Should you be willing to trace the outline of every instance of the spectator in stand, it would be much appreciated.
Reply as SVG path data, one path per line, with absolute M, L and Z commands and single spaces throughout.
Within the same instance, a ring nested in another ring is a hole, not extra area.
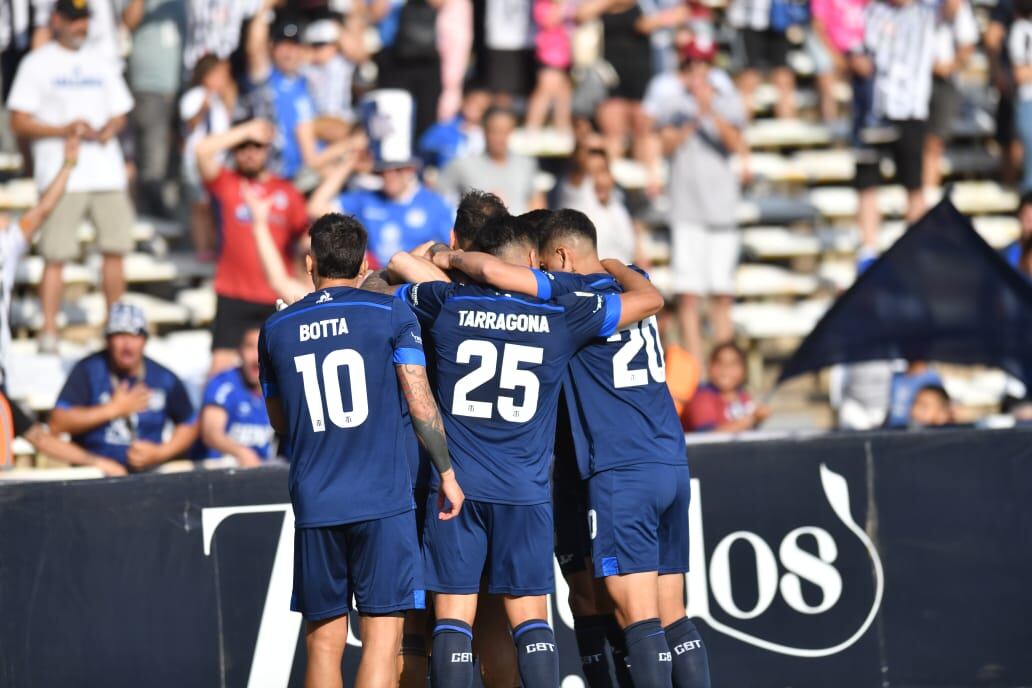
M 1008 41 L 1010 28 L 1014 22 L 1014 0 L 1000 0 L 990 10 L 989 21 L 983 36 L 983 43 L 989 67 L 990 84 L 996 89 L 998 95 L 995 116 L 995 138 L 1001 149 L 1000 173 L 1001 179 L 1005 184 L 1013 184 L 1018 170 L 1021 157 L 1020 142 L 1016 139 L 1014 119 L 1015 113 L 1014 93 L 1015 87 L 1012 67 L 1009 55 Z
M 1023 240 L 1019 261 L 1017 269 L 1028 278 L 1032 281 L 1032 237 L 1025 237 Z
M 716 346 L 710 354 L 708 370 L 708 381 L 696 390 L 686 408 L 682 423 L 686 430 L 692 432 L 738 432 L 754 429 L 770 415 L 769 409 L 754 402 L 744 387 L 747 381 L 745 354 L 732 342 L 725 342 Z
M 1014 6 L 1016 18 L 1010 30 L 1008 41 L 1008 52 L 1012 66 L 1015 86 L 1015 125 L 1024 150 L 1021 186 L 1023 191 L 1032 191 L 1032 0 L 1015 0 Z
M 929 108 L 929 119 L 923 154 L 923 179 L 925 187 L 934 189 L 940 187 L 942 180 L 941 166 L 947 143 L 951 140 L 953 124 L 962 104 L 962 95 L 957 84 L 957 76 L 974 52 L 979 39 L 978 27 L 970 2 L 966 0 L 960 0 L 951 21 L 941 15 L 935 33 L 935 55 L 933 67 L 933 80 Z
M 112 305 L 105 331 L 107 347 L 79 361 L 71 370 L 50 417 L 51 428 L 56 433 L 69 433 L 74 443 L 91 453 L 116 461 L 132 471 L 149 469 L 182 455 L 192 446 L 197 437 L 196 415 L 185 388 L 174 373 L 145 356 L 143 352 L 147 338 L 146 320 L 142 309 L 130 303 L 119 302 Z M 166 427 L 171 422 L 173 428 L 168 440 L 163 440 Z
M 516 115 L 510 110 L 492 107 L 484 116 L 485 153 L 454 159 L 441 173 L 438 184 L 443 196 L 456 202 L 463 193 L 472 189 L 484 189 L 498 196 L 515 216 L 532 209 L 543 208 L 546 204 L 544 194 L 535 188 L 535 180 L 538 170 L 537 162 L 531 158 L 511 153 L 509 149 L 510 138 L 517 123 Z
M 436 30 L 438 51 L 440 55 L 442 91 L 438 102 L 437 121 L 447 121 L 454 117 L 461 107 L 464 88 L 474 41 L 473 28 L 473 2 L 469 0 L 444 0 L 437 14 Z
M 109 61 L 120 73 L 124 67 L 122 33 L 123 29 L 132 32 L 137 28 L 145 12 L 144 0 L 122 0 L 115 2 L 108 0 L 72 0 L 69 4 L 75 8 L 87 11 L 90 15 L 90 21 L 84 47 L 91 49 L 95 54 Z M 40 3 L 39 9 L 46 4 L 56 8 L 61 2 Z
M 41 191 L 50 184 L 66 161 L 63 140 L 73 135 L 82 138 L 80 153 L 67 186 L 67 192 L 42 227 L 39 249 L 46 261 L 40 291 L 44 322 L 38 339 L 41 352 L 57 351 L 57 318 L 62 296 L 64 263 L 79 257 L 78 227 L 89 216 L 97 231 L 99 248 L 102 253 L 102 289 L 109 305 L 118 300 L 125 289 L 123 256 L 132 249 L 133 210 L 128 196 L 125 165 L 117 138 L 133 106 L 133 99 L 115 64 L 85 44 L 90 21 L 89 10 L 82 0 L 57 0 L 52 19 L 54 39 L 24 58 L 7 101 L 14 133 L 31 141 L 36 187 Z
M 483 117 L 490 103 L 490 96 L 484 91 L 470 89 L 464 94 L 460 111 L 450 119 L 433 124 L 419 139 L 418 150 L 424 164 L 442 171 L 451 161 L 458 158 L 481 154 L 484 149 Z
M 131 118 L 135 136 L 134 143 L 137 165 L 137 206 L 142 212 L 168 217 L 172 212 L 164 200 L 164 185 L 169 173 L 169 161 L 173 137 L 173 112 L 180 86 L 182 67 L 183 36 L 186 22 L 185 9 L 179 0 L 145 0 L 143 16 L 133 35 L 133 49 L 129 55 L 128 76 L 135 103 Z
M 839 76 L 852 75 L 849 60 L 851 56 L 863 50 L 864 32 L 864 12 L 869 0 L 810 0 L 811 18 L 811 29 L 814 41 L 820 45 L 824 53 L 832 62 L 832 72 L 830 82 Z M 837 108 L 834 102 L 823 104 L 828 97 L 822 94 L 822 107 L 825 120 L 832 119 Z M 854 90 L 859 90 L 859 85 L 854 83 Z
M 474 42 L 476 71 L 474 77 L 474 83 L 491 94 L 494 107 L 511 108 L 515 99 L 527 96 L 532 90 L 534 83 L 534 39 L 533 0 L 489 0 L 484 3 L 482 26 L 475 29 Z
M 790 43 L 786 34 L 787 26 L 776 26 L 773 22 L 773 4 L 782 0 L 732 0 L 727 10 L 727 21 L 735 31 L 741 69 L 738 82 L 747 115 L 751 116 L 755 106 L 753 96 L 764 72 L 769 72 L 778 94 L 774 111 L 777 118 L 791 118 L 795 116 L 795 79 L 788 62 Z
M 940 13 L 952 22 L 956 0 L 948 0 L 943 8 L 916 0 L 873 0 L 866 9 L 865 54 L 854 59 L 854 68 L 861 77 L 871 78 L 873 98 L 868 127 L 861 129 L 854 184 L 859 191 L 858 219 L 862 240 L 860 259 L 862 266 L 876 256 L 880 219 L 877 191 L 882 182 L 880 163 L 884 155 L 891 156 L 895 164 L 896 177 L 907 193 L 906 222 L 913 223 L 924 214 L 926 207 L 923 193 L 922 156 L 928 121 L 935 47 L 935 32 Z
M 200 438 L 207 450 L 205 458 L 233 456 L 241 467 L 255 467 L 272 458 L 272 442 L 274 435 L 269 420 L 260 386 L 258 343 L 261 328 L 250 328 L 244 332 L 239 349 L 241 363 L 239 367 L 222 372 L 209 381 L 204 391 L 200 421 Z
M 930 386 L 942 386 L 943 382 L 938 372 L 931 368 L 926 361 L 916 360 L 908 363 L 906 370 L 901 372 L 895 372 L 890 380 L 889 406 L 888 415 L 884 425 L 889 428 L 903 428 L 907 426 L 911 408 L 918 390 Z
M 1021 196 L 1016 214 L 1019 222 L 1019 235 L 1017 239 L 1002 250 L 1002 255 L 1013 267 L 1018 268 L 1022 263 L 1023 248 L 1032 238 L 1032 191 L 1027 191 Z
M 574 150 L 567 163 L 567 171 L 559 182 L 557 207 L 577 207 L 590 201 L 594 193 L 592 181 L 593 173 L 602 166 L 608 166 L 608 158 L 603 137 L 593 130 L 577 137 Z
M 650 83 L 644 107 L 660 128 L 664 151 L 670 156 L 669 191 L 674 289 L 677 294 L 682 343 L 697 360 L 703 360 L 701 299 L 710 296 L 710 322 L 715 340 L 727 342 L 734 334 L 731 318 L 735 275 L 740 249 L 736 210 L 740 194 L 740 180 L 731 163 L 731 154 L 738 154 L 745 170 L 748 151 L 742 132 L 746 119 L 742 102 L 729 75 L 710 64 L 716 53 L 715 44 L 694 41 L 684 46 L 681 67 L 677 73 L 660 75 Z
M 910 410 L 908 428 L 913 429 L 940 427 L 954 424 L 954 416 L 950 396 L 942 385 L 927 385 L 917 391 Z
M 251 19 L 263 6 L 258 0 L 186 0 L 187 30 L 183 58 L 184 68 L 191 72 L 202 56 L 211 54 L 221 59 L 229 59 L 239 46 L 244 23 Z
M 581 203 L 571 204 L 570 208 L 584 212 L 595 226 L 597 235 L 597 253 L 600 258 L 615 258 L 626 264 L 634 263 L 643 268 L 648 268 L 648 261 L 644 249 L 644 240 L 642 228 L 633 221 L 624 202 L 622 193 L 617 187 L 607 160 L 602 155 L 602 162 L 596 165 L 590 179 L 591 193 L 581 196 Z
M 437 12 L 444 0 L 403 0 L 397 18 L 397 32 L 392 42 L 384 45 L 377 56 L 378 76 L 377 87 L 387 89 L 392 88 L 405 90 L 412 95 L 415 105 L 415 131 L 417 135 L 427 130 L 437 119 L 438 100 L 441 94 L 441 62 L 436 32 Z
M 260 326 L 273 311 L 277 296 L 263 275 L 252 231 L 250 215 L 242 196 L 242 187 L 248 186 L 274 201 L 268 222 L 284 265 L 288 267 L 300 252 L 297 247 L 307 229 L 308 221 L 303 197 L 289 182 L 271 173 L 267 168 L 270 144 L 275 134 L 271 124 L 262 120 L 252 120 L 201 140 L 196 147 L 197 163 L 201 178 L 217 209 L 216 224 L 220 238 L 220 250 L 216 264 L 214 288 L 218 299 L 213 327 L 212 374 L 236 365 L 240 333 L 247 329 Z M 231 152 L 232 169 L 222 162 L 225 152 Z
M 545 125 L 550 108 L 556 130 L 569 133 L 572 129 L 572 86 L 568 72 L 572 62 L 573 5 L 567 0 L 534 0 L 533 11 L 537 30 L 535 36 L 535 56 L 538 66 L 536 85 L 528 103 L 525 126 L 532 131 L 538 131 Z
M 353 13 L 340 21 L 335 17 L 320 18 L 308 25 L 304 31 L 304 42 L 309 47 L 310 61 L 302 67 L 301 72 L 307 81 L 315 107 L 317 133 L 330 127 L 344 127 L 344 131 L 322 138 L 343 139 L 350 128 L 347 123 L 354 121 L 352 106 L 352 85 L 356 65 L 364 61 L 367 57 L 363 42 L 364 22 Z
M 189 206 L 190 232 L 197 258 L 202 262 L 214 261 L 216 233 L 210 200 L 204 188 L 198 169 L 196 154 L 197 143 L 210 135 L 223 133 L 230 128 L 237 94 L 227 61 L 210 54 L 201 58 L 195 66 L 190 88 L 179 99 L 179 115 L 184 133 L 184 142 L 182 154 L 182 193 Z

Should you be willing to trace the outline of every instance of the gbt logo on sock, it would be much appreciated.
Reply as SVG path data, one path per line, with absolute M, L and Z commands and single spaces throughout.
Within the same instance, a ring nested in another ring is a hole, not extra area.
M 693 650 L 700 649 L 702 645 L 702 640 L 690 640 L 679 644 L 672 648 L 672 651 L 678 656 Z
M 555 643 L 539 642 L 526 644 L 526 653 L 547 652 L 555 652 Z
M 672 656 L 671 652 L 659 652 L 658 655 L 658 662 L 672 662 Z
M 456 652 L 452 653 L 450 662 L 454 663 L 473 663 L 473 652 Z

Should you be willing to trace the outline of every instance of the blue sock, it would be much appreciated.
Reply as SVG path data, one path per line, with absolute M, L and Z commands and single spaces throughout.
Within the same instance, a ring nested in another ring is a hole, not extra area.
M 589 688 L 614 688 L 609 666 L 606 636 L 606 629 L 607 616 L 601 615 L 591 615 L 587 616 L 574 616 L 574 629 L 580 655 L 582 670 Z
M 431 687 L 436 688 L 471 688 L 474 677 L 474 665 L 472 647 L 472 628 L 463 621 L 452 619 L 439 619 L 434 628 L 431 661 Z
M 665 632 L 672 655 L 673 669 L 673 682 L 676 688 L 711 688 L 707 652 L 697 628 L 689 618 L 685 617 L 666 627 Z
M 559 667 L 554 634 L 547 621 L 540 619 L 533 619 L 522 623 L 513 630 L 512 634 L 517 649 L 519 673 L 524 688 L 560 688 Z
M 635 688 L 672 688 L 672 669 L 671 654 L 665 634 L 657 617 L 632 624 L 624 629 L 627 645 L 630 670 Z
M 620 688 L 635 688 L 627 663 L 627 642 L 623 630 L 612 613 L 605 616 L 607 639 L 610 645 L 616 679 Z

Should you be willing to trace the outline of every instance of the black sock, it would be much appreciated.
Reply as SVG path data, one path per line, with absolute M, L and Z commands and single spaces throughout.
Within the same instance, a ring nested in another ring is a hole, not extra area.
M 607 639 L 610 645 L 616 679 L 620 688 L 635 688 L 627 663 L 627 644 L 623 629 L 619 625 L 614 614 L 607 614 L 605 618 Z
M 658 618 L 652 618 L 632 624 L 624 629 L 627 645 L 630 670 L 635 688 L 672 688 L 672 670 L 671 653 Z
M 540 619 L 532 619 L 522 623 L 513 630 L 512 634 L 517 650 L 519 672 L 524 688 L 559 688 L 559 667 L 554 634 L 547 621 Z
M 586 679 L 588 688 L 614 688 L 609 666 L 606 636 L 607 615 L 590 615 L 588 616 L 574 616 L 574 629 L 580 655 L 582 671 Z
M 687 616 L 666 627 L 665 632 L 672 655 L 673 669 L 673 681 L 675 688 L 710 688 L 710 678 L 707 652 L 697 629 Z
M 472 648 L 472 628 L 463 621 L 452 619 L 441 619 L 434 625 L 431 663 L 431 687 L 436 688 L 471 688 L 474 677 L 474 666 Z

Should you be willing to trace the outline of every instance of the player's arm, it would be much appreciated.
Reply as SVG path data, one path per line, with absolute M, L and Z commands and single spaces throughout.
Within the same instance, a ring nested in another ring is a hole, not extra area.
M 148 408 L 150 399 L 150 391 L 142 382 L 138 382 L 131 387 L 123 381 L 113 392 L 109 401 L 105 403 L 93 405 L 84 404 L 80 405 L 74 401 L 68 402 L 64 391 L 50 416 L 50 426 L 55 433 L 82 434 L 119 418 L 142 412 Z M 75 384 L 71 376 L 68 384 Z
M 310 290 L 289 274 L 273 239 L 268 221 L 272 203 L 272 197 L 262 197 L 257 190 L 248 183 L 242 183 L 240 193 L 251 212 L 253 232 L 259 259 L 264 276 L 278 297 L 291 304 L 304 297 Z
M 72 465 L 91 466 L 98 468 L 107 476 L 118 476 L 127 474 L 126 468 L 118 462 L 89 452 L 75 444 L 63 440 L 53 435 L 41 424 L 35 423 L 21 436 L 26 440 L 38 451 L 48 456 Z
M 228 412 L 223 408 L 216 405 L 206 405 L 202 411 L 200 419 L 200 436 L 204 445 L 224 455 L 233 456 L 241 467 L 253 467 L 261 464 L 261 460 L 253 449 L 233 440 L 225 431 L 228 419 Z
M 435 468 L 440 473 L 441 483 L 438 504 L 440 520 L 448 520 L 458 515 L 464 500 L 464 495 L 456 480 L 451 462 L 442 420 L 431 390 L 424 366 L 413 364 L 397 364 L 396 368 L 400 385 L 408 403 L 414 429 L 419 440 L 428 453 Z M 445 510 L 445 500 L 450 503 L 450 509 Z
M 282 437 L 287 435 L 288 427 L 280 398 L 272 396 L 266 396 L 265 400 L 266 408 L 270 424 L 276 433 Z
M 539 273 L 527 268 L 513 265 L 487 253 L 456 251 L 438 251 L 433 254 L 433 264 L 443 270 L 455 269 L 467 275 L 474 281 L 490 285 L 501 290 L 548 298 L 540 293 L 541 277 Z
M 19 220 L 19 226 L 27 242 L 31 242 L 32 236 L 36 232 L 64 194 L 69 177 L 77 162 L 79 147 L 79 139 L 74 136 L 65 139 L 64 162 L 57 175 L 43 193 L 35 206 L 23 214 Z
M 209 182 L 216 178 L 222 168 L 221 153 L 233 148 L 246 141 L 255 141 L 265 144 L 272 143 L 276 132 L 268 121 L 261 119 L 254 119 L 233 127 L 226 131 L 210 135 L 198 142 L 195 153 L 199 171 L 203 180 Z
M 606 259 L 601 261 L 603 266 L 620 284 L 624 291 L 619 296 L 621 311 L 617 329 L 621 329 L 632 323 L 642 320 L 656 314 L 663 308 L 664 302 L 662 295 L 644 275 L 632 269 L 615 259 Z
M 390 283 L 398 284 L 407 282 L 414 283 L 438 281 L 451 281 L 446 273 L 429 259 L 410 252 L 400 251 L 392 256 L 386 268 L 384 277 Z

